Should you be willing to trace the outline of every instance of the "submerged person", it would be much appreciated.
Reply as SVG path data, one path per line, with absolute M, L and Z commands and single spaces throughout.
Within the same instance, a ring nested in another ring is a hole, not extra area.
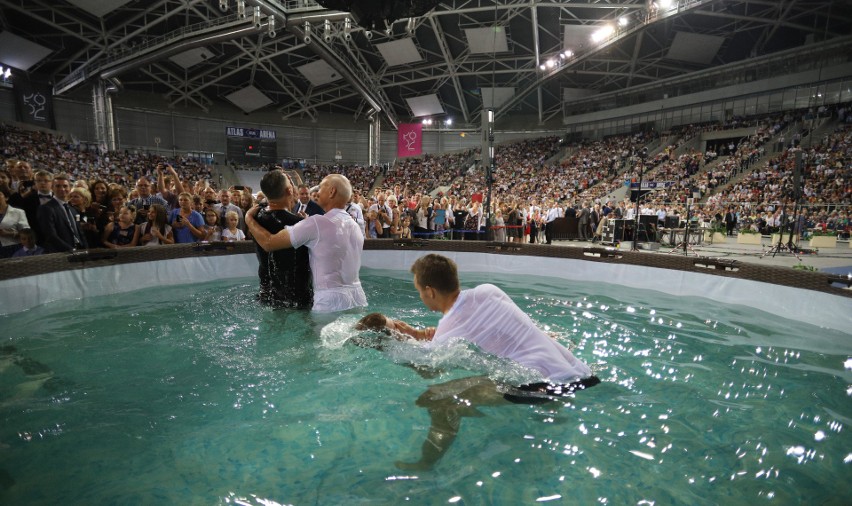
M 499 385 L 485 376 L 465 378 L 430 387 L 417 401 L 417 405 L 429 409 L 431 421 L 430 431 L 422 447 L 421 459 L 413 463 L 397 462 L 397 466 L 404 469 L 429 469 L 443 456 L 456 436 L 462 416 L 481 416 L 474 406 L 514 403 L 538 403 L 572 395 L 577 391 L 600 383 L 587 364 L 578 359 L 566 348 L 547 335 L 499 288 L 488 283 L 466 290 L 460 289 L 456 264 L 449 258 L 434 253 L 418 258 L 411 268 L 414 278 L 414 284 L 426 308 L 444 314 L 436 327 L 416 329 L 402 321 L 373 315 L 369 321 L 362 320 L 362 324 L 371 328 L 385 328 L 393 332 L 428 342 L 428 346 L 442 346 L 457 338 L 469 341 L 487 353 L 516 362 L 541 374 L 542 381 L 516 386 Z
M 337 312 L 368 305 L 359 277 L 364 236 L 358 225 L 344 209 L 352 194 L 351 184 L 344 175 L 332 174 L 325 177 L 320 184 L 317 201 L 326 214 L 309 216 L 295 225 L 273 234 L 260 226 L 255 216 L 258 211 L 257 205 L 247 213 L 246 222 L 257 243 L 267 252 L 303 246 L 308 247 L 314 294 L 313 311 L 323 313 Z
M 310 309 L 313 303 L 313 289 L 311 283 L 311 271 L 309 263 L 309 252 L 307 247 L 288 248 L 267 252 L 256 241 L 255 248 L 259 264 L 258 273 L 260 284 L 259 300 L 274 307 L 306 309 Z M 260 187 L 267 200 L 267 206 L 259 209 L 254 218 L 258 225 L 271 234 L 277 234 L 285 228 L 296 224 L 303 219 L 290 211 L 295 198 L 292 184 L 287 175 L 280 168 L 268 172 L 261 178 Z

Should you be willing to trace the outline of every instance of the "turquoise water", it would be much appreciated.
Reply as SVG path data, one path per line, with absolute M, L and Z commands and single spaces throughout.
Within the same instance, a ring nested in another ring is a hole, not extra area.
M 605 285 L 526 277 L 464 276 L 463 286 L 494 281 L 539 323 L 593 367 L 603 383 L 569 400 L 540 405 L 477 406 L 463 413 L 458 437 L 431 471 L 402 471 L 394 462 L 417 460 L 430 423 L 429 413 L 414 402 L 430 386 L 477 374 L 519 382 L 533 376 L 462 345 L 430 353 L 411 343 L 390 343 L 382 352 L 347 343 L 356 315 L 347 315 L 317 335 L 317 325 L 306 312 L 272 311 L 253 303 L 254 279 L 152 289 L 114 296 L 51 304 L 1 319 L 5 347 L 0 360 L 0 504 L 510 504 L 845 504 L 850 494 L 852 391 L 852 336 L 778 318 L 752 309 Z M 439 316 L 425 312 L 407 273 L 367 271 L 362 276 L 372 308 L 418 324 L 435 324 Z M 423 377 L 405 364 L 430 366 L 432 377 Z

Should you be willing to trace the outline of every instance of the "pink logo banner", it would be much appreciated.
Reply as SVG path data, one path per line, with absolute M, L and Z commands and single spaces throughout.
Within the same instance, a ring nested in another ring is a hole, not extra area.
M 415 123 L 413 124 L 399 124 L 398 137 L 398 157 L 419 156 L 422 152 L 422 123 Z

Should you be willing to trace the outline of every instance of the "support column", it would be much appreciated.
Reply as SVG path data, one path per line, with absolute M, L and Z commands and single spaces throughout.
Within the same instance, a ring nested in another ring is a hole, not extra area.
M 92 94 L 92 99 L 94 122 L 97 144 L 103 149 L 114 152 L 117 148 L 113 109 L 109 93 L 116 90 L 114 87 L 108 87 L 106 82 L 100 80 L 94 84 Z
M 376 166 L 380 165 L 381 151 L 381 122 L 378 116 L 373 116 L 371 119 L 369 135 L 369 166 Z

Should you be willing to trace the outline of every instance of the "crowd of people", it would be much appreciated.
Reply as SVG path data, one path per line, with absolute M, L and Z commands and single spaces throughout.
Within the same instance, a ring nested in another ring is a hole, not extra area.
M 547 242 L 548 224 L 561 217 L 576 217 L 582 222 L 580 238 L 598 238 L 601 221 L 613 211 L 623 216 L 633 215 L 633 205 L 608 200 L 613 191 L 639 180 L 668 183 L 640 204 L 640 214 L 685 215 L 688 199 L 695 199 L 691 213 L 710 224 L 729 214 L 736 217 L 732 233 L 742 226 L 766 233 L 780 225 L 780 209 L 791 200 L 798 156 L 801 160 L 802 230 L 820 228 L 849 234 L 851 131 L 847 104 L 824 110 L 791 112 L 751 118 L 735 118 L 725 123 L 684 126 L 664 134 L 636 133 L 566 145 L 561 138 L 552 136 L 497 145 L 489 210 L 486 175 L 475 150 L 402 160 L 391 167 L 316 165 L 303 168 L 294 213 L 317 214 L 315 200 L 319 182 L 331 174 L 344 174 L 354 188 L 346 209 L 367 238 L 439 238 Z M 259 196 L 251 189 L 238 186 L 219 191 L 211 183 L 211 167 L 197 160 L 135 153 L 103 153 L 57 135 L 2 126 L 4 169 L 0 173 L 1 255 L 64 251 L 77 247 L 108 248 L 187 242 L 252 239 L 244 217 Z M 704 152 L 678 145 L 684 139 L 704 131 L 751 127 L 755 132 L 736 141 L 709 142 Z M 51 200 L 65 200 L 76 225 L 69 243 L 58 244 L 51 241 L 62 221 L 39 209 Z M 837 128 L 817 139 L 809 138 L 816 118 L 828 116 Z M 65 181 L 71 186 L 61 199 L 58 195 Z M 659 143 L 662 147 L 649 156 L 647 147 Z

